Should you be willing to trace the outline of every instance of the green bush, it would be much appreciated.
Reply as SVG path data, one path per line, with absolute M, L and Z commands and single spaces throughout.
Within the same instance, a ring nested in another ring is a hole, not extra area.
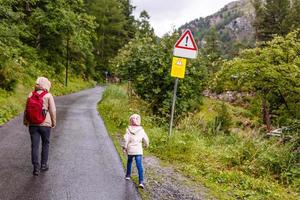
M 216 116 L 214 116 L 213 120 L 208 121 L 206 131 L 211 134 L 215 135 L 217 134 L 224 133 L 228 134 L 230 131 L 230 127 L 232 123 L 231 115 L 230 114 L 227 107 L 224 103 L 220 104 L 216 104 L 215 107 Z M 204 128 L 203 130 L 205 130 Z

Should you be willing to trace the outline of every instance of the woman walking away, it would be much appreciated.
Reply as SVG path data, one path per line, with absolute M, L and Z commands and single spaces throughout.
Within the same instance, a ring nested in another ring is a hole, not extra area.
M 141 125 L 141 119 L 140 115 L 136 114 L 134 114 L 129 117 L 130 124 L 126 130 L 126 134 L 124 135 L 125 143 L 123 147 L 128 156 L 127 163 L 127 165 L 126 180 L 130 180 L 132 163 L 133 162 L 133 158 L 135 158 L 136 166 L 138 171 L 139 181 L 139 187 L 143 189 L 144 187 L 144 182 L 143 169 L 142 162 L 143 150 L 142 143 L 144 143 L 146 148 L 149 146 L 149 141 L 148 137 L 143 128 Z
M 31 156 L 33 167 L 33 175 L 38 176 L 40 171 L 46 171 L 49 169 L 48 164 L 48 158 L 51 128 L 54 128 L 56 125 L 56 109 L 54 100 L 53 95 L 49 93 L 51 85 L 50 81 L 44 77 L 39 77 L 36 81 L 35 90 L 29 94 L 26 105 L 24 116 L 24 125 L 29 126 L 29 130 L 31 139 Z M 42 140 L 41 163 L 41 166 L 39 162 L 39 149 L 40 137 Z

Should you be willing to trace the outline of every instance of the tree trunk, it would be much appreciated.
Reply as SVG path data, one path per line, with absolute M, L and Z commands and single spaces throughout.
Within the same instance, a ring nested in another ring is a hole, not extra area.
M 271 123 L 270 116 L 267 103 L 266 98 L 266 96 L 264 96 L 262 102 L 263 121 L 265 124 L 267 128 L 268 133 L 270 130 L 271 132 Z
M 39 32 L 36 38 L 36 48 L 39 49 L 40 49 L 40 40 L 41 36 Z
M 289 113 L 290 111 L 290 110 L 286 101 L 283 95 L 280 90 L 278 90 L 281 98 L 285 106 L 288 111 Z

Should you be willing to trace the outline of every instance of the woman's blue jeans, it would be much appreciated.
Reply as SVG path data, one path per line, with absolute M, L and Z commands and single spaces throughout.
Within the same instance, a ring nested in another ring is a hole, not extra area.
M 130 177 L 131 175 L 131 170 L 133 159 L 134 158 L 135 158 L 136 166 L 138 171 L 139 179 L 139 183 L 143 183 L 144 181 L 143 172 L 142 159 L 142 155 L 128 155 L 127 166 L 127 168 L 126 177 Z
M 42 145 L 41 160 L 41 164 L 47 164 L 48 160 L 49 149 L 50 137 L 51 129 L 50 127 L 40 126 L 29 126 L 29 130 L 31 139 L 31 153 L 32 163 L 35 169 L 40 167 L 39 162 L 39 151 L 40 137 L 42 140 Z

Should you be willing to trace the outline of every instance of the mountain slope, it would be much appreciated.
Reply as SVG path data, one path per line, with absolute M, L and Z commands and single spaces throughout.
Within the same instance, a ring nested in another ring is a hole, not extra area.
M 251 4 L 250 0 L 241 0 L 232 2 L 223 7 L 221 10 L 214 14 L 204 18 L 201 17 L 183 25 L 179 29 L 181 32 L 185 29 L 190 29 L 193 33 L 199 47 L 205 46 L 205 37 L 209 32 L 212 27 L 215 27 L 218 33 L 220 41 L 220 47 L 222 51 L 224 57 L 232 57 L 237 54 L 239 49 L 254 46 L 255 41 L 254 36 L 254 30 L 251 24 L 254 16 L 254 9 Z

